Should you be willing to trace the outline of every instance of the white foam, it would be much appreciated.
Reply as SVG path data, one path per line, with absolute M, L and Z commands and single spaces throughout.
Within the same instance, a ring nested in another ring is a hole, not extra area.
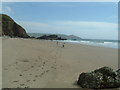
M 103 42 L 99 42 L 91 41 L 86 41 L 82 40 L 80 41 L 66 40 L 61 41 L 57 40 L 60 42 L 64 42 L 73 43 L 78 43 L 86 45 L 98 46 L 102 47 L 113 48 L 118 48 L 118 42 L 106 42 L 108 41 Z

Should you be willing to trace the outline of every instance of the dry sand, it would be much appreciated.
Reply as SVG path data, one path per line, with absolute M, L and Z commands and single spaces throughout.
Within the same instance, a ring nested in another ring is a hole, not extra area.
M 53 41 L 37 40 L 24 39 L 14 38 L 3 38 L 3 64 L 3 75 L 3 83 L 2 81 L 3 88 L 22 88 L 26 87 L 31 88 L 80 88 L 80 87 L 76 85 L 76 82 L 78 77 L 81 72 L 86 72 L 99 68 L 103 66 L 109 66 L 115 69 L 119 68 L 118 67 L 118 51 L 117 49 L 107 48 L 92 46 L 76 44 L 65 43 L 65 47 L 64 48 L 62 47 L 63 43 L 59 43 L 57 46 L 57 43 Z

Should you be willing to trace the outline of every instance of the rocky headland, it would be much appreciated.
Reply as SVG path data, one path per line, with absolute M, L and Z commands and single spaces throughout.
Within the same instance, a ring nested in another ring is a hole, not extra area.
M 29 35 L 26 33 L 25 29 L 18 24 L 10 17 L 9 16 L 4 14 L 0 14 L 0 18 L 1 16 L 0 20 L 2 23 L 1 22 L 2 26 L 1 24 L 2 28 L 2 32 L 1 30 L 0 35 L 5 36 L 16 37 L 25 38 L 29 38 Z

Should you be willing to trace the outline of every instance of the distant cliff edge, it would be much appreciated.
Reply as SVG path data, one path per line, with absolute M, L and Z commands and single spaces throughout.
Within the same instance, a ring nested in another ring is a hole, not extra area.
M 58 36 L 53 34 L 54 35 L 44 35 L 40 37 L 36 38 L 39 39 L 51 40 L 67 40 L 67 39 L 59 37 Z
M 7 15 L 3 14 L 0 14 L 0 20 L 2 23 L 1 27 L 2 25 L 2 30 L 0 30 L 0 35 L 4 35 L 12 37 L 18 37 L 25 38 L 29 38 L 29 36 L 26 32 L 24 28 L 17 24 L 12 18 Z M 0 22 L 0 24 L 1 24 L 1 23 Z

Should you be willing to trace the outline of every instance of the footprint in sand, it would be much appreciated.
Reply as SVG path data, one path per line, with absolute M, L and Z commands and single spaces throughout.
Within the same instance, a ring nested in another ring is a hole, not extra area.
M 4 68 L 4 70 L 9 70 L 6 68 Z
M 39 75 L 35 75 L 36 79 L 38 76 Z
M 34 68 L 34 66 L 31 66 L 31 68 Z
M 37 80 L 32 80 L 35 82 Z
M 45 70 L 42 74 L 41 72 L 40 78 L 41 77 L 45 74 Z
M 46 70 L 46 72 L 49 72 L 51 70 Z
M 22 62 L 29 62 L 29 60 L 25 59 L 23 60 L 20 61 Z
M 45 62 L 42 63 L 45 64 Z
M 14 63 L 17 65 L 18 65 L 18 62 Z
M 27 80 L 27 82 L 30 82 L 30 80 Z
M 44 69 L 43 66 L 42 69 Z
M 33 74 L 28 74 L 31 75 Z
M 42 67 L 40 65 L 37 67 Z
M 26 84 L 20 84 L 20 86 L 24 86 Z
M 28 71 L 28 69 L 23 71 L 26 71 L 24 72 Z
M 13 83 L 15 83 L 19 82 L 18 79 L 17 81 L 13 81 Z
M 55 69 L 57 68 L 52 66 L 51 68 Z
M 37 62 L 38 62 L 38 60 L 34 60 Z
M 39 69 L 36 69 L 36 71 L 39 71 Z
M 38 56 L 38 59 L 40 59 L 42 58 Z
M 43 62 L 43 66 L 45 66 L 45 63 L 47 62 Z
M 19 76 L 23 76 L 21 73 Z
M 17 70 L 18 70 L 17 66 L 16 69 Z

